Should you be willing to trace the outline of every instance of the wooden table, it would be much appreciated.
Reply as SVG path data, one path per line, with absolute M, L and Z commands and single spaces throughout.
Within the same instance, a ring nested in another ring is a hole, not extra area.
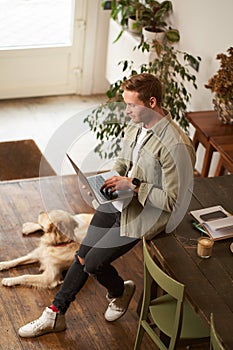
M 224 174 L 225 170 L 226 170 L 232 174 L 233 174 L 233 136 L 231 135 L 224 135 L 226 136 L 221 136 L 211 137 L 210 139 L 210 143 L 215 149 L 215 150 L 219 152 L 220 156 L 220 158 L 214 175 L 216 176 L 220 176 Z
M 217 151 L 209 141 L 211 137 L 220 136 L 225 137 L 223 136 L 231 135 L 233 139 L 233 125 L 225 124 L 221 123 L 217 116 L 217 111 L 200 111 L 196 112 L 188 112 L 186 115 L 188 121 L 196 128 L 193 140 L 194 146 L 196 151 L 200 142 L 205 148 L 205 152 L 203 164 L 201 172 L 201 177 L 207 177 L 208 175 L 212 157 L 214 151 Z
M 200 233 L 192 227 L 192 219 L 188 213 L 173 234 L 162 234 L 158 236 L 151 242 L 152 250 L 164 269 L 181 282 L 186 285 L 186 292 L 187 296 L 196 310 L 206 322 L 210 323 L 210 313 L 213 311 L 217 332 L 227 349 L 233 350 L 233 254 L 229 248 L 233 239 L 224 240 L 215 242 L 211 259 L 202 259 L 197 256 L 196 251 L 196 242 L 198 237 L 200 237 Z M 233 213 L 233 175 L 208 178 L 195 178 L 193 197 L 190 204 L 190 210 L 198 209 L 219 204 L 223 206 L 229 212 Z

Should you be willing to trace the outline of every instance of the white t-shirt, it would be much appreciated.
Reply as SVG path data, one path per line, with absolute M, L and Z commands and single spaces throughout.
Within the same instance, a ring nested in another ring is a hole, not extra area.
M 132 154 L 132 166 L 127 176 L 130 178 L 133 170 L 133 167 L 137 158 L 138 154 L 143 142 L 143 140 L 147 134 L 148 130 L 150 130 L 143 127 L 142 126 L 141 132 L 138 137 Z M 128 205 L 128 204 L 131 200 L 131 198 L 124 199 L 117 201 L 113 201 L 112 203 L 117 210 L 121 212 L 122 212 L 123 208 Z

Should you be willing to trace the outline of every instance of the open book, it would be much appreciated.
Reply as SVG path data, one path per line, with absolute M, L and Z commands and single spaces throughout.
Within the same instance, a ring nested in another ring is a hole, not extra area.
M 214 206 L 198 210 L 190 211 L 190 213 L 195 220 L 203 227 L 207 234 L 215 240 L 225 239 L 233 237 L 233 216 L 225 210 L 222 206 L 218 205 L 219 206 Z

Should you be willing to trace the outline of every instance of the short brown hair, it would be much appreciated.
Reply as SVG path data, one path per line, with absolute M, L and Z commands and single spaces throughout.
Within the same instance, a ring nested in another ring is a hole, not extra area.
M 148 73 L 142 73 L 140 74 L 134 75 L 132 76 L 128 79 L 123 82 L 121 86 L 123 90 L 135 91 L 138 92 L 138 96 L 140 100 L 144 102 L 145 105 L 147 105 L 151 97 L 155 97 L 157 101 L 157 105 L 160 107 L 162 103 L 163 91 L 162 85 L 160 81 L 155 75 Z

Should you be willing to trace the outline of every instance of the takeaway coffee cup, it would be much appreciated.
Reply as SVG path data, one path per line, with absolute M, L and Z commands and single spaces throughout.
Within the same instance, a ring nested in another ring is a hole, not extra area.
M 208 237 L 201 237 L 198 239 L 197 246 L 197 255 L 202 258 L 207 258 L 211 257 L 213 245 L 214 243 L 213 239 L 212 239 Z

